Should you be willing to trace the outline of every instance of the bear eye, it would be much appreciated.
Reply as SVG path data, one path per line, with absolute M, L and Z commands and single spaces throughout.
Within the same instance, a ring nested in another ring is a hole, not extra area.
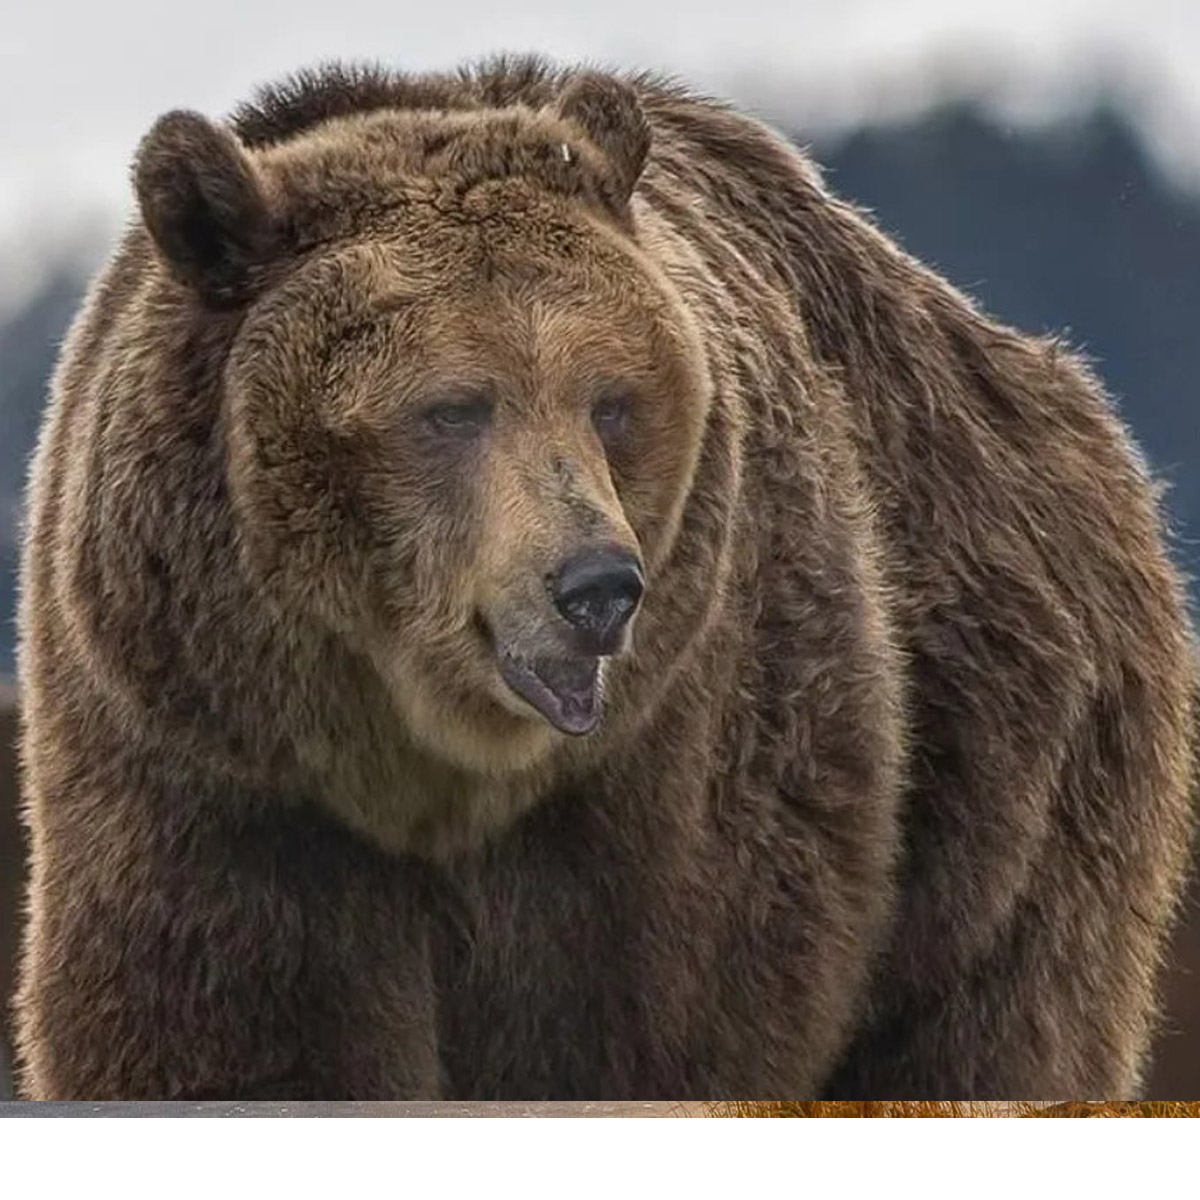
M 630 423 L 632 399 L 628 393 L 619 392 L 603 395 L 592 407 L 592 423 L 602 440 L 609 441 L 619 437 L 625 433 Z
M 471 438 L 481 432 L 490 423 L 492 408 L 491 402 L 484 397 L 474 397 L 466 399 L 444 402 L 431 405 L 423 410 L 422 417 L 425 423 L 438 434 L 458 438 Z

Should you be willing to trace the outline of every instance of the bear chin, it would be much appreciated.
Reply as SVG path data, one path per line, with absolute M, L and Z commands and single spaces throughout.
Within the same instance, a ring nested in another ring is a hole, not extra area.
M 565 746 L 585 747 L 603 731 L 612 659 L 603 656 L 595 659 L 539 658 L 533 662 L 513 661 L 489 648 L 483 660 L 469 654 L 458 670 L 437 670 L 433 664 L 403 653 L 376 665 L 400 722 L 415 751 L 452 770 L 492 781 L 527 774 L 548 763 Z
M 476 684 L 455 689 L 452 693 L 432 682 L 424 688 L 414 688 L 408 672 L 389 681 L 389 691 L 406 730 L 417 748 L 448 766 L 471 775 L 492 778 L 515 775 L 530 771 L 546 760 L 564 737 L 542 716 L 512 693 L 497 672 L 493 688 L 484 691 Z

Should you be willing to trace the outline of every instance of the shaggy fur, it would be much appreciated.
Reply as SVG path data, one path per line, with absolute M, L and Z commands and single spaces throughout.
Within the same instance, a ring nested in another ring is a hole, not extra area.
M 224 128 L 187 113 L 163 117 L 138 152 L 139 217 L 81 312 L 63 354 L 32 477 L 20 615 L 23 741 L 33 874 L 18 1012 L 23 1094 L 35 1098 L 1125 1097 L 1136 1094 L 1153 1025 L 1159 952 L 1178 897 L 1188 841 L 1195 659 L 1178 577 L 1168 561 L 1154 486 L 1097 384 L 1070 354 L 992 323 L 828 192 L 811 164 L 770 131 L 725 107 L 649 78 L 617 79 L 518 60 L 437 78 L 331 68 L 268 90 Z M 604 543 L 641 555 L 648 584 L 629 653 L 607 661 L 602 727 L 579 740 L 558 735 L 498 683 L 495 646 L 532 654 L 561 643 L 542 580 L 574 548 Z

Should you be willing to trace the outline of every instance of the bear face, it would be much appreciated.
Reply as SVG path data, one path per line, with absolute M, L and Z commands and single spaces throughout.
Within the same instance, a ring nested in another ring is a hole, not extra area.
M 237 323 L 223 378 L 230 494 L 244 569 L 279 612 L 319 621 L 373 666 L 417 746 L 456 767 L 490 775 L 529 768 L 551 752 L 562 734 L 587 734 L 600 723 L 607 664 L 629 648 L 636 613 L 672 545 L 695 466 L 710 390 L 698 336 L 680 296 L 637 246 L 628 209 L 630 143 L 640 128 L 627 118 L 622 143 L 609 104 L 598 123 L 585 87 L 560 101 L 556 113 L 441 122 L 396 112 L 351 119 L 253 156 L 203 119 L 175 113 L 152 130 L 139 156 L 138 181 L 145 221 L 169 270 L 208 310 L 235 310 Z M 581 105 L 599 133 L 581 140 L 571 110 Z

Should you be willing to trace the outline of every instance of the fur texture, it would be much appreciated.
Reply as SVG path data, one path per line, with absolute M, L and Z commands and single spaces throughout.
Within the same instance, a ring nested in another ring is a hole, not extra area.
M 33 873 L 18 1011 L 22 1086 L 29 1098 L 1125 1097 L 1136 1093 L 1152 1030 L 1160 949 L 1178 897 L 1189 836 L 1195 654 L 1151 481 L 1095 380 L 1061 347 L 999 327 L 830 194 L 805 158 L 753 120 L 662 81 L 555 70 L 530 59 L 422 79 L 336 66 L 265 91 L 224 129 L 190 113 L 165 116 L 143 143 L 134 173 L 141 214 L 88 299 L 64 351 L 32 476 L 20 614 L 23 746 Z M 558 735 L 499 681 L 495 656 L 566 653 L 543 581 L 566 554 L 600 544 L 641 556 L 647 585 L 629 653 L 605 661 L 603 724 L 581 740 Z

